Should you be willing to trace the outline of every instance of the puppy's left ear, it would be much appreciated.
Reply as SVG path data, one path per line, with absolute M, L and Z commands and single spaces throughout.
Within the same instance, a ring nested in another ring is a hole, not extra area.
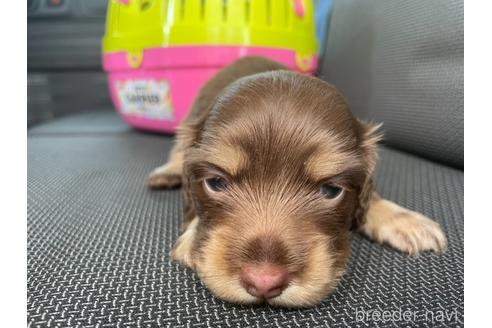
M 377 196 L 373 191 L 373 175 L 378 157 L 378 142 L 382 140 L 383 134 L 378 130 L 381 128 L 382 124 L 367 123 L 358 119 L 357 121 L 360 139 L 360 150 L 364 167 L 365 178 L 359 193 L 358 200 L 358 204 L 355 211 L 352 229 L 356 229 L 364 223 L 371 198 Z

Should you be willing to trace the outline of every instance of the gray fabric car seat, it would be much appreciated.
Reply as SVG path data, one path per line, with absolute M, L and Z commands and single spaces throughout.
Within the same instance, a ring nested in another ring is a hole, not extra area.
M 383 123 L 387 144 L 457 167 L 463 167 L 464 80 L 463 76 L 464 28 L 464 16 L 463 1 L 457 0 L 412 1 L 396 0 L 343 0 L 334 2 L 325 56 L 321 65 L 321 76 L 334 84 L 344 93 L 351 105 L 352 110 L 357 116 Z

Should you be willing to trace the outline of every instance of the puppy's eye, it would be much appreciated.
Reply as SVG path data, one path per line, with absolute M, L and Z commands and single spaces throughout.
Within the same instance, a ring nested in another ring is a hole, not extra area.
M 342 194 L 343 190 L 342 188 L 334 185 L 325 183 L 320 186 L 320 193 L 324 198 L 329 199 L 334 199 L 338 197 Z
M 220 177 L 212 177 L 214 178 L 209 178 L 204 180 L 204 183 L 207 189 L 212 192 L 220 192 L 224 190 L 227 186 L 226 180 Z

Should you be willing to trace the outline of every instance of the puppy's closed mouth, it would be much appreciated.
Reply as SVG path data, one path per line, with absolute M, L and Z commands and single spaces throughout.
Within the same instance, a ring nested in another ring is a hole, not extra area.
M 377 159 L 378 125 L 367 124 L 353 117 L 343 97 L 333 86 L 316 78 L 291 72 L 274 62 L 261 58 L 243 58 L 226 68 L 204 86 L 190 113 L 178 129 L 177 139 L 167 164 L 153 171 L 148 181 L 149 186 L 167 188 L 182 185 L 184 200 L 184 230 L 173 249 L 172 258 L 195 270 L 206 286 L 219 298 L 236 303 L 267 303 L 273 306 L 292 307 L 312 306 L 320 302 L 335 289 L 344 271 L 350 248 L 350 238 L 353 231 L 361 232 L 378 242 L 387 243 L 401 251 L 414 254 L 427 250 L 439 252 L 446 248 L 446 238 L 436 223 L 422 215 L 405 209 L 381 197 L 373 190 L 372 179 Z

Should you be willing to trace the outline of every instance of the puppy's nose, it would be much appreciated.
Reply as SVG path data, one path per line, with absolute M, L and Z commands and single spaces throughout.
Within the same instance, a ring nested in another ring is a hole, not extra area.
M 258 265 L 245 265 L 242 269 L 241 279 L 246 291 L 253 296 L 265 298 L 272 298 L 281 294 L 288 284 L 288 271 L 279 266 L 271 264 L 260 264 Z

